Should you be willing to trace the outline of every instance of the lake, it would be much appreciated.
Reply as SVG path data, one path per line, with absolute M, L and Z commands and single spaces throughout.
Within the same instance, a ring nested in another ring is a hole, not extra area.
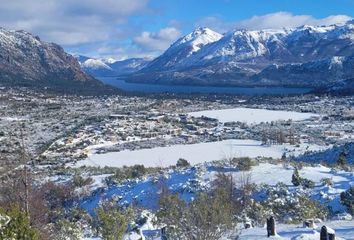
M 114 86 L 128 92 L 155 93 L 209 93 L 222 94 L 245 95 L 283 95 L 302 94 L 310 92 L 313 89 L 307 88 L 297 88 L 275 87 L 227 87 L 205 86 L 174 85 L 151 84 L 133 83 L 126 82 L 115 77 L 98 77 L 97 79 L 101 80 L 103 83 Z

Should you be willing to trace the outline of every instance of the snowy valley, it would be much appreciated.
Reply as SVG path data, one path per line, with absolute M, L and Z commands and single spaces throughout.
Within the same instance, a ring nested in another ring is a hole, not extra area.
M 9 169 L 15 174 L 20 174 L 19 161 L 15 157 L 17 151 L 16 142 L 21 141 L 21 131 L 25 134 L 24 140 L 32 157 L 29 166 L 37 185 L 33 190 L 45 193 L 55 184 L 61 190 L 55 193 L 60 198 L 61 191 L 69 191 L 65 201 L 65 219 L 70 219 L 76 211 L 82 212 L 60 228 L 59 232 L 78 239 L 105 239 L 96 229 L 94 220 L 99 209 L 110 209 L 117 204 L 124 211 L 133 212 L 124 239 L 161 239 L 168 235 L 173 239 L 178 232 L 172 228 L 164 229 L 165 223 L 177 218 L 170 219 L 164 209 L 161 201 L 171 201 L 177 206 L 183 203 L 173 199 L 176 194 L 188 204 L 203 204 L 195 200 L 207 193 L 213 196 L 213 191 L 220 191 L 229 183 L 232 187 L 235 214 L 228 230 L 218 230 L 217 225 L 211 228 L 223 239 L 266 239 L 265 219 L 274 215 L 277 225 L 277 239 L 317 239 L 322 225 L 335 229 L 337 239 L 353 239 L 351 196 L 350 190 L 354 182 L 353 168 L 354 156 L 353 97 L 323 96 L 306 95 L 302 96 L 207 96 L 202 95 L 181 99 L 162 94 L 160 98 L 123 96 L 87 97 L 66 96 L 64 101 L 61 95 L 47 95 L 44 99 L 33 90 L 4 88 L 0 117 L 2 154 L 8 162 L 1 170 L 4 177 Z M 303 227 L 303 222 L 311 219 L 317 223 L 312 227 Z M 181 224 L 185 236 L 181 239 L 189 239 L 185 225 Z M 182 205 L 186 212 L 197 210 Z M 223 201 L 212 198 L 204 201 Z M 19 126 L 25 124 L 23 131 Z M 217 221 L 226 221 L 222 217 Z
M 354 240 L 354 22 L 353 1 L 327 0 L 257 1 L 111 0 L 41 1 L 18 0 L 0 2 L 0 240 L 310 240 Z

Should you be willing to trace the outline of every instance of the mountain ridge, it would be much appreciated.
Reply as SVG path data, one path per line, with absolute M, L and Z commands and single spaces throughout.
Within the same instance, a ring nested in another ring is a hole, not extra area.
M 92 58 L 86 56 L 80 55 L 76 55 L 75 57 L 78 61 L 83 71 L 95 77 L 104 77 L 117 76 L 129 74 L 133 73 L 140 70 L 147 65 L 151 60 L 147 58 L 131 58 L 123 60 L 106 59 Z
M 110 87 L 106 86 L 99 81 L 88 75 L 82 71 L 78 62 L 73 56 L 65 52 L 63 48 L 57 44 L 42 41 L 38 36 L 35 36 L 28 32 L 21 30 L 8 30 L 0 27 L 0 84 L 7 86 L 20 86 L 44 88 L 50 90 L 71 93 L 89 93 L 96 94 L 96 92 L 110 92 L 114 90 Z
M 297 87 L 324 87 L 332 84 L 333 80 L 338 81 L 354 77 L 353 71 L 350 71 L 354 66 L 352 61 L 347 60 L 344 67 L 328 71 L 336 77 L 329 82 L 329 78 L 323 74 L 318 74 L 319 79 L 313 82 L 309 81 L 305 82 L 305 78 L 311 79 L 311 71 L 320 70 L 328 73 L 327 69 L 330 61 L 344 57 L 350 59 L 354 56 L 354 19 L 343 24 L 334 24 L 326 26 L 310 26 L 306 25 L 296 28 L 253 30 L 234 30 L 222 35 L 210 30 L 214 34 L 220 37 L 199 46 L 197 51 L 191 52 L 189 47 L 180 44 L 181 39 L 190 38 L 191 43 L 196 40 L 193 33 L 204 28 L 199 28 L 176 41 L 163 53 L 139 71 L 127 77 L 125 81 L 134 82 L 170 84 L 211 85 L 234 86 L 266 86 L 271 85 Z M 297 81 L 290 76 L 299 76 L 299 63 L 306 70 L 302 77 L 302 81 Z M 277 77 L 280 68 L 283 72 L 282 77 L 287 77 L 281 81 Z M 278 69 L 271 66 L 279 65 Z M 284 73 L 287 68 L 288 76 Z
M 209 44 L 219 40 L 222 38 L 222 35 L 208 28 L 197 28 L 192 32 L 174 42 L 163 54 L 156 58 L 152 61 L 145 67 L 140 71 L 144 71 L 145 68 L 151 69 L 157 71 L 161 69 L 161 67 L 168 68 L 166 69 L 176 68 L 176 64 L 181 64 L 193 54 L 201 50 L 200 49 Z

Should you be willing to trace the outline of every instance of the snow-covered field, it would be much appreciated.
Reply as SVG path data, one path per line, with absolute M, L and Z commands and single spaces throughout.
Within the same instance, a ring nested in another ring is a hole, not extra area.
M 320 230 L 323 225 L 335 229 L 336 233 L 336 240 L 354 240 L 354 232 L 353 221 L 345 221 L 330 221 L 321 223 L 317 223 L 316 229 L 306 228 L 301 225 L 287 224 L 277 224 L 277 236 L 273 237 L 267 237 L 267 231 L 265 227 L 259 227 L 248 229 L 243 229 L 240 234 L 239 239 L 242 240 L 267 240 L 271 239 L 284 240 L 320 240 Z M 124 240 L 134 240 L 141 239 L 141 235 L 135 234 L 126 235 Z M 153 226 L 144 226 L 142 233 L 152 231 Z M 223 238 L 220 240 L 228 240 L 231 238 Z M 155 240 L 159 240 L 162 238 L 155 238 Z M 90 238 L 89 240 L 94 240 Z
M 324 202 L 333 208 L 334 211 L 344 212 L 345 208 L 340 204 L 339 197 L 340 193 L 348 189 L 350 185 L 354 184 L 354 173 L 341 170 L 333 170 L 327 167 L 319 165 L 307 166 L 299 170 L 300 175 L 309 179 L 315 182 L 315 188 L 307 190 L 307 194 L 312 198 Z M 92 213 L 102 199 L 117 196 L 121 197 L 121 203 L 126 204 L 135 203 L 150 210 L 156 209 L 158 198 L 158 186 L 154 181 L 154 177 L 150 177 L 137 181 L 130 181 L 124 184 L 110 187 L 105 189 L 82 202 L 82 207 Z M 191 169 L 180 171 L 170 171 L 165 175 L 167 179 L 166 183 L 171 192 L 180 193 L 182 198 L 188 201 L 192 199 L 196 190 L 195 182 L 198 182 L 201 187 L 209 185 L 217 171 L 211 164 L 197 165 L 200 171 Z M 336 230 L 337 239 L 354 239 L 354 221 L 333 220 L 322 223 L 317 223 L 318 227 L 314 230 L 297 225 L 287 224 L 278 224 L 277 227 L 278 236 L 270 239 L 276 239 L 306 240 L 319 239 L 319 231 L 323 224 Z M 294 187 L 291 182 L 291 178 L 294 168 L 290 166 L 286 166 L 282 164 L 273 164 L 265 162 L 251 168 L 251 182 L 258 184 L 267 184 L 274 187 L 277 183 L 282 182 L 288 185 L 290 191 L 300 191 L 299 187 Z M 252 229 L 242 230 L 240 239 L 245 240 L 268 239 L 266 236 L 266 229 L 261 227 L 257 227 Z M 321 184 L 321 178 L 331 178 L 333 182 L 333 187 L 325 186 Z M 238 178 L 242 178 L 244 173 L 231 168 L 230 170 L 233 175 L 236 182 Z
M 211 118 L 217 119 L 221 122 L 228 122 L 237 121 L 244 122 L 248 124 L 257 124 L 263 122 L 268 122 L 280 120 L 288 120 L 290 119 L 294 121 L 299 121 L 307 119 L 314 117 L 318 117 L 319 115 L 312 113 L 304 113 L 289 111 L 279 111 L 263 109 L 241 108 L 235 108 L 231 109 L 215 110 L 210 110 L 194 112 L 188 114 L 195 117 L 201 117 L 203 116 Z
M 353 240 L 354 238 L 354 225 L 353 221 L 329 221 L 331 222 L 318 223 L 317 229 L 305 228 L 301 225 L 293 225 L 281 224 L 277 225 L 277 230 L 278 236 L 271 238 L 267 238 L 266 233 L 266 228 L 255 228 L 243 230 L 241 234 L 240 240 L 264 240 L 269 239 L 300 240 L 320 240 L 320 228 L 324 225 L 336 230 L 336 239 L 340 239 Z
M 251 174 L 251 182 L 258 184 L 265 184 L 274 185 L 279 182 L 283 182 L 287 185 L 292 185 L 291 178 L 294 168 L 290 166 L 285 167 L 281 164 L 261 163 L 258 165 L 253 167 L 251 171 L 245 173 Z M 329 168 L 319 164 L 313 167 L 310 166 L 304 167 L 300 170 L 300 176 L 311 180 L 316 183 L 320 184 L 320 180 L 324 178 L 331 178 L 333 182 L 333 188 L 343 191 L 349 188 L 352 181 L 354 184 L 354 174 L 343 171 L 334 171 Z M 244 172 L 235 171 L 234 173 L 235 179 L 239 179 Z
M 327 204 L 332 207 L 333 211 L 337 211 L 341 212 L 346 209 L 340 204 L 339 194 L 347 189 L 354 184 L 354 173 L 343 171 L 335 171 L 330 168 L 320 165 L 312 167 L 305 167 L 299 171 L 302 178 L 303 177 L 312 180 L 315 184 L 316 187 L 311 191 L 311 195 L 316 199 Z M 285 167 L 279 164 L 262 163 L 257 166 L 254 166 L 251 171 L 245 173 L 250 177 L 250 181 L 258 185 L 262 184 L 266 184 L 273 186 L 280 182 L 292 187 L 291 179 L 294 168 L 292 167 Z M 333 182 L 333 186 L 323 186 L 320 179 L 330 178 Z M 234 179 L 240 179 L 244 176 L 245 172 L 236 171 L 233 173 Z M 216 172 L 208 171 L 204 178 L 209 180 L 213 178 Z
M 233 157 L 249 157 L 253 158 L 258 157 L 265 157 L 280 158 L 285 151 L 289 157 L 291 155 L 296 156 L 303 153 L 307 150 L 321 150 L 325 147 L 314 145 L 302 144 L 298 147 L 287 145 L 281 145 L 263 146 L 260 141 L 250 140 L 223 140 L 225 141 L 203 143 L 184 145 L 176 145 L 165 147 L 158 147 L 150 149 L 144 149 L 132 151 L 128 150 L 117 152 L 112 152 L 101 154 L 93 154 L 86 159 L 78 162 L 74 165 L 78 167 L 83 165 L 90 166 L 110 166 L 114 167 L 131 166 L 138 164 L 142 164 L 147 167 L 167 167 L 175 164 L 179 158 L 183 158 L 187 160 L 193 165 L 199 163 L 208 162 Z
M 309 228 L 305 228 L 301 225 L 297 225 L 277 224 L 277 236 L 268 238 L 266 234 L 267 232 L 266 228 L 262 228 L 258 227 L 249 229 L 242 230 L 240 236 L 239 240 L 267 240 L 271 239 L 284 240 L 320 240 L 320 228 L 324 225 L 336 230 L 336 239 L 339 240 L 345 239 L 346 240 L 354 240 L 354 232 L 353 221 L 331 221 L 317 224 L 318 225 L 316 229 Z M 125 236 L 124 240 L 134 240 L 141 239 L 141 235 L 133 233 Z M 150 231 L 154 228 L 152 227 L 149 228 L 144 226 L 142 233 Z M 85 240 L 101 240 L 101 238 L 85 238 Z M 153 238 L 156 240 L 161 240 L 161 238 Z M 223 238 L 222 240 L 230 239 L 228 238 Z
M 333 208 L 334 211 L 342 212 L 346 209 L 339 203 L 339 194 L 344 191 L 354 184 L 354 173 L 341 170 L 334 171 L 327 167 L 320 165 L 315 166 L 309 166 L 302 168 L 299 172 L 301 176 L 314 181 L 315 187 L 308 193 L 314 198 L 320 201 L 324 201 Z M 114 195 L 122 196 L 122 202 L 130 203 L 135 199 L 147 208 L 154 208 L 157 200 L 157 187 L 154 178 L 149 178 L 138 181 L 132 181 L 122 185 L 117 186 L 107 189 L 103 195 L 101 193 L 91 198 L 83 204 L 84 208 L 89 209 L 94 209 L 98 203 L 99 199 L 103 196 L 110 197 Z M 265 184 L 273 186 L 280 182 L 285 183 L 288 187 L 293 188 L 291 180 L 294 168 L 290 166 L 285 166 L 281 164 L 273 164 L 264 162 L 252 167 L 252 171 L 246 172 L 238 171 L 234 169 L 230 169 L 234 179 L 237 181 L 246 175 L 250 176 L 250 181 L 258 185 Z M 179 172 L 171 171 L 167 174 L 168 178 L 167 183 L 171 192 L 180 192 L 185 199 L 189 199 L 192 194 L 185 190 L 191 188 L 190 181 L 197 178 L 201 186 L 207 186 L 214 178 L 218 171 L 218 169 L 207 163 L 205 169 L 202 173 L 196 174 L 196 171 L 191 169 Z M 324 178 L 332 178 L 333 186 L 322 185 L 321 181 Z

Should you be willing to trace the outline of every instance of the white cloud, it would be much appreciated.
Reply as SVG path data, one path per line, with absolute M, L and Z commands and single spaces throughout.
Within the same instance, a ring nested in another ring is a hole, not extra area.
M 127 27 L 123 25 L 128 22 L 131 16 L 148 14 L 149 12 L 147 5 L 149 0 L 74 0 L 40 0 L 34 1 L 20 0 L 14 1 L 7 1 L 6 4 L 0 4 L 0 25 L 10 29 L 22 29 L 38 35 L 45 40 L 55 42 L 64 45 L 72 45 L 102 41 L 121 36 L 121 32 L 117 29 Z
M 325 18 L 319 19 L 314 19 L 314 25 L 329 25 L 339 23 L 343 23 L 348 21 L 352 19 L 352 17 L 345 15 L 332 15 Z
M 205 26 L 217 30 L 215 31 L 224 32 L 237 28 L 241 28 L 252 29 L 256 30 L 270 28 L 297 27 L 303 25 L 328 25 L 332 24 L 345 22 L 353 18 L 346 15 L 334 15 L 323 18 L 316 18 L 310 15 L 295 15 L 291 13 L 287 12 L 274 12 L 276 13 L 265 14 L 267 15 L 254 16 L 248 19 L 243 20 L 236 22 L 231 22 L 223 21 L 220 17 L 216 16 L 211 16 L 201 19 L 197 22 L 196 26 Z
M 137 47 L 133 45 L 125 46 L 109 45 L 111 46 L 104 46 L 100 47 L 97 49 L 95 55 L 94 53 L 89 56 L 100 58 L 100 57 L 105 58 L 113 58 L 119 60 L 123 60 L 129 58 L 153 58 L 160 52 L 146 50 L 146 49 L 137 48 Z
M 177 28 L 173 27 L 167 27 L 162 29 L 158 32 L 150 32 L 146 31 L 142 32 L 139 36 L 135 37 L 133 41 L 136 45 L 144 49 L 146 49 L 152 51 L 161 51 L 167 49 L 170 45 L 172 43 L 179 37 L 181 36 L 181 33 Z
M 57 43 L 64 46 L 68 51 L 90 54 L 99 54 L 103 56 L 126 57 L 156 56 L 169 47 L 181 34 L 182 24 L 180 23 L 181 19 L 171 19 L 164 28 L 156 32 L 144 31 L 144 20 L 149 18 L 153 23 L 153 16 L 161 13 L 158 8 L 152 8 L 149 0 L 37 0 L 33 1 L 23 0 L 13 0 L 0 4 L 0 26 L 11 29 L 23 29 L 41 37 L 43 40 Z M 224 21 L 221 16 L 211 16 L 201 19 L 196 23 L 196 27 L 205 26 L 222 33 L 235 28 L 259 29 L 266 28 L 295 27 L 306 24 L 311 25 L 326 25 L 349 20 L 351 17 L 344 15 L 335 15 L 324 18 L 318 18 L 308 15 L 295 15 L 288 12 L 277 12 L 254 17 L 236 22 Z
M 203 18 L 196 22 L 195 27 L 207 27 L 215 31 L 217 31 L 220 33 L 224 33 L 234 28 L 235 28 L 236 24 L 235 22 L 228 22 L 224 21 L 218 16 L 210 16 Z
M 259 16 L 253 16 L 252 18 L 241 21 L 236 24 L 237 27 L 241 27 L 249 29 L 259 29 L 272 28 L 293 27 L 297 27 L 303 25 L 326 25 L 344 22 L 351 19 L 351 17 L 344 15 L 337 15 L 331 16 L 324 18 L 315 18 L 310 15 L 294 15 L 288 12 L 278 12 Z
M 150 56 L 155 56 L 168 47 L 180 35 L 178 20 L 172 20 L 168 23 L 168 27 L 162 29 L 156 33 L 143 31 L 141 23 L 142 19 L 150 18 L 157 14 L 157 9 L 153 8 L 149 5 L 150 0 L 40 0 L 33 1 L 23 0 L 16 0 L 14 1 L 7 1 L 6 4 L 0 4 L 0 26 L 5 28 L 18 30 L 22 29 L 37 35 L 43 40 L 57 43 L 64 46 L 68 51 L 86 55 L 103 56 L 108 56 L 119 58 Z

